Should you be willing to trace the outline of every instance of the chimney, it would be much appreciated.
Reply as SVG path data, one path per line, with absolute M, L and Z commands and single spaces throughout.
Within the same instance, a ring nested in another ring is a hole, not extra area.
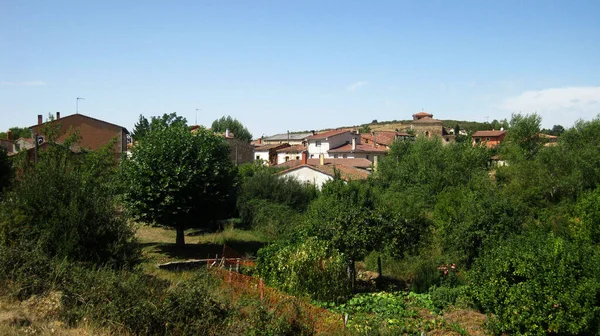
M 56 112 L 56 118 L 57 120 L 60 119 L 60 112 Z
M 225 132 L 225 137 L 228 138 L 230 137 L 230 130 L 227 128 Z
M 308 154 L 307 151 L 302 151 L 302 165 L 306 165 L 307 163 L 308 158 Z
M 373 171 L 377 171 L 378 161 L 378 156 L 376 155 L 374 156 L 373 157 Z
M 41 125 L 43 122 L 43 117 L 42 115 L 38 115 L 38 125 Z
M 258 138 L 257 142 L 258 144 L 262 144 L 262 137 L 260 138 Z
M 319 156 L 320 161 L 320 165 L 324 165 L 325 164 L 324 159 L 324 154 L 321 153 Z
M 352 150 L 355 151 L 356 149 L 356 138 L 353 137 L 352 140 Z
M 9 130 L 7 132 L 7 140 L 12 140 L 12 132 L 13 131 Z

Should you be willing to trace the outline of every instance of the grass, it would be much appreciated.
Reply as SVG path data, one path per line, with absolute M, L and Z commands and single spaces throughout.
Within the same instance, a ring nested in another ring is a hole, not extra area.
M 227 227 L 222 231 L 209 233 L 199 233 L 195 230 L 186 230 L 186 246 L 182 248 L 175 244 L 176 233 L 174 229 L 139 225 L 136 234 L 138 241 L 141 246 L 145 261 L 142 265 L 143 269 L 147 272 L 172 281 L 182 279 L 188 276 L 187 272 L 172 272 L 157 269 L 156 264 L 193 259 L 213 258 L 217 255 L 222 256 L 224 244 L 243 255 L 248 256 L 255 256 L 257 251 L 269 241 L 265 237 L 254 231 L 244 230 Z

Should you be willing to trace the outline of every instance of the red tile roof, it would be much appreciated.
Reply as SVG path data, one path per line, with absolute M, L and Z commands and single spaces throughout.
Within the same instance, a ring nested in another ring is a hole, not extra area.
M 476 137 L 495 137 L 500 136 L 508 132 L 504 130 L 485 130 L 483 131 L 478 131 L 476 132 L 471 136 Z
M 363 180 L 367 179 L 370 174 L 364 170 L 346 166 L 340 165 L 307 165 L 309 164 L 297 166 L 280 172 L 277 174 L 282 175 L 295 170 L 303 168 L 308 168 L 320 172 L 329 176 L 334 177 L 335 175 L 335 171 L 338 170 L 342 179 L 347 181 L 352 180 Z
M 372 162 L 364 158 L 328 158 L 324 160 L 325 165 L 342 165 L 350 167 L 361 168 L 368 168 L 372 166 Z M 295 167 L 303 164 L 301 160 L 289 160 L 289 161 L 276 165 L 276 167 Z M 308 159 L 307 162 L 310 165 L 319 165 L 321 159 Z
M 362 144 L 356 144 L 356 148 L 352 150 L 352 144 L 346 144 L 329 150 L 328 153 L 387 153 L 389 149 L 382 147 L 373 147 L 372 145 Z
M 337 130 L 333 130 L 324 132 L 307 137 L 307 139 L 324 139 L 342 134 L 350 131 L 346 129 L 335 129 Z
M 423 112 L 419 112 L 415 114 L 413 114 L 413 117 L 433 117 L 433 114 L 432 114 L 422 111 Z
M 362 138 L 372 142 L 376 140 L 377 144 L 388 146 L 390 146 L 396 138 L 398 136 L 409 136 L 409 134 L 403 132 L 385 131 L 375 131 L 375 137 L 371 134 L 361 134 Z
M 290 147 L 290 145 L 286 143 L 284 144 L 271 144 L 259 145 L 255 147 L 254 151 L 264 151 L 277 150 L 283 148 Z
M 306 146 L 302 145 L 296 145 L 292 146 L 280 149 L 277 150 L 278 153 L 300 153 L 303 151 L 307 150 Z

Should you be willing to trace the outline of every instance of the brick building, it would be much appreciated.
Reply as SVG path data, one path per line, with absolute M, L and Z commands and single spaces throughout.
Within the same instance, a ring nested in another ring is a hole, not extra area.
M 115 156 L 119 157 L 127 151 L 127 147 L 129 131 L 124 127 L 120 126 L 94 118 L 81 114 L 75 114 L 60 118 L 60 113 L 57 112 L 55 120 L 43 123 L 42 115 L 38 115 L 38 123 L 30 128 L 33 134 L 37 133 L 40 136 L 44 137 L 44 141 L 47 141 L 44 129 L 46 125 L 60 126 L 59 137 L 55 140 L 59 143 L 63 142 L 69 135 L 69 129 L 78 130 L 81 138 L 77 145 L 78 147 L 93 150 L 97 150 L 108 144 L 114 139 L 116 140 L 114 146 Z

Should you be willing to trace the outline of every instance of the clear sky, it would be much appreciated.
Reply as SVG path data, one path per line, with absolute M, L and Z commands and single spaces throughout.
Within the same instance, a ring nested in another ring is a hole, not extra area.
M 570 126 L 579 117 L 588 120 L 600 113 L 600 0 L 446 1 L 309 1 L 166 0 L 120 1 L 0 0 L 0 129 L 36 124 L 36 115 L 59 111 L 64 115 L 75 113 L 76 97 L 85 97 L 78 106 L 81 113 L 131 128 L 141 113 L 147 116 L 176 112 L 193 124 L 197 107 L 199 124 L 209 125 L 216 118 L 229 114 L 243 122 L 256 137 L 291 130 L 306 130 L 359 124 L 377 120 L 408 119 L 423 108 L 437 118 L 482 121 L 510 117 L 511 112 L 538 112 L 543 118 L 543 126 Z

